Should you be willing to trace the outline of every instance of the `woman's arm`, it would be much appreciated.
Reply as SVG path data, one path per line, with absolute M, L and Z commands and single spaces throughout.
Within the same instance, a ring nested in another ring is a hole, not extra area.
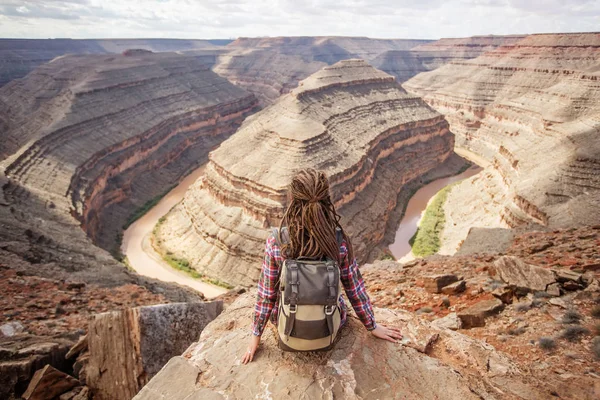
M 279 270 L 273 252 L 274 237 L 270 236 L 266 242 L 261 272 L 258 283 L 258 291 L 253 318 L 252 329 L 253 334 L 248 348 L 241 361 L 245 364 L 252 360 L 260 342 L 260 338 L 269 319 L 277 299 L 279 284 Z
M 367 330 L 371 331 L 373 335 L 379 338 L 390 341 L 395 342 L 402 338 L 400 329 L 376 324 L 374 314 L 370 300 L 366 290 L 365 284 L 355 259 L 350 263 L 345 245 L 342 244 L 344 252 L 343 262 L 340 268 L 340 277 L 347 296 L 353 307 L 357 315 Z

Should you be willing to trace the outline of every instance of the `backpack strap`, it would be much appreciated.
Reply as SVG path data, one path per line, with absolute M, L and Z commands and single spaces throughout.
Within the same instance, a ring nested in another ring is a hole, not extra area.
M 273 228 L 271 229 L 271 233 L 273 236 L 275 240 L 275 245 L 276 243 L 279 247 L 283 244 L 288 244 L 289 242 L 289 234 L 287 228 L 288 227 L 283 227 L 281 231 L 277 228 Z
M 339 247 L 341 247 L 343 240 L 344 242 L 344 237 L 342 231 L 340 227 L 336 227 L 335 232 L 336 236 L 336 240 L 338 244 Z

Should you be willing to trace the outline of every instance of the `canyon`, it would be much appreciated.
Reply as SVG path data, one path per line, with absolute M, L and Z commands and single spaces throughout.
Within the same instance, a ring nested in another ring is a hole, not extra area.
M 535 225 L 551 228 L 599 224 L 600 220 L 600 142 L 597 137 L 600 127 L 600 91 L 598 82 L 600 34 L 547 34 L 531 35 L 515 43 L 499 47 L 472 60 L 454 61 L 433 71 L 421 74 L 404 83 L 403 87 L 411 93 L 419 95 L 434 108 L 445 115 L 456 138 L 456 148 L 488 165 L 483 173 L 466 181 L 451 191 L 445 207 L 450 224 L 444 235 L 447 253 L 452 254 L 473 226 L 512 228 L 525 225 Z
M 37 39 L 0 39 L 0 81 L 0 87 L 14 79 L 22 78 L 37 67 L 57 57 L 69 54 L 95 54 L 118 53 L 134 48 L 158 52 L 190 51 L 200 49 L 215 49 L 223 46 L 231 41 L 225 40 L 190 40 L 168 39 Z
M 384 238 L 391 214 L 397 206 L 397 197 L 403 186 L 441 165 L 453 155 L 453 138 L 444 119 L 419 99 L 404 92 L 393 77 L 375 69 L 362 60 L 345 60 L 323 69 L 300 82 L 298 87 L 271 106 L 248 118 L 238 132 L 210 154 L 204 177 L 191 186 L 181 203 L 174 208 L 157 227 L 156 240 L 164 252 L 187 261 L 202 273 L 234 285 L 253 285 L 259 275 L 264 244 L 269 228 L 279 224 L 286 202 L 286 189 L 295 171 L 309 166 L 324 170 L 329 177 L 334 203 L 349 234 L 353 237 L 355 252 L 361 260 L 365 260 Z
M 233 41 L 151 39 L 95 40 L 0 40 L 0 129 L 0 292 L 0 397 L 7 398 L 44 387 L 39 378 L 52 365 L 74 389 L 60 397 L 68 400 L 99 399 L 117 389 L 139 399 L 275 397 L 346 398 L 401 397 L 514 399 L 591 399 L 600 397 L 599 372 L 600 236 L 600 87 L 598 83 L 600 37 L 599 33 L 490 36 L 428 40 L 321 37 L 240 38 Z M 318 354 L 290 354 L 277 351 L 274 332 L 269 327 L 253 365 L 239 365 L 247 342 L 255 292 L 251 290 L 259 276 L 265 239 L 271 227 L 278 225 L 286 203 L 286 187 L 295 171 L 306 166 L 322 169 L 329 175 L 335 205 L 350 236 L 379 322 L 401 327 L 405 338 L 398 345 L 374 340 L 351 315 L 334 351 Z M 452 187 L 445 203 L 441 255 L 397 263 L 388 253 L 410 199 L 425 184 L 466 171 L 467 159 L 484 170 Z M 224 292 L 179 271 L 165 269 L 163 256 L 190 266 L 206 278 L 236 287 L 209 303 L 205 300 Z M 132 354 L 134 376 L 115 387 L 123 367 L 121 354 Z M 151 208 L 138 222 L 146 226 L 121 240 L 124 229 Z M 123 253 L 131 246 L 138 253 L 132 269 Z M 171 198 L 194 180 L 180 202 Z M 161 340 L 169 343 L 169 352 L 159 351 Z

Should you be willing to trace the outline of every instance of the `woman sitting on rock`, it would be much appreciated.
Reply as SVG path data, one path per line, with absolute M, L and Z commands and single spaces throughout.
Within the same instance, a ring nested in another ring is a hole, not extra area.
M 342 285 L 354 310 L 363 324 L 375 337 L 395 342 L 402 338 L 401 330 L 376 324 L 371 304 L 348 237 L 339 224 L 340 217 L 336 212 L 330 196 L 328 180 L 323 172 L 312 169 L 307 169 L 298 173 L 293 179 L 288 190 L 288 207 L 281 222 L 280 229 L 274 229 L 267 240 L 259 282 L 252 329 L 253 333 L 250 344 L 242 359 L 244 364 L 252 361 L 269 318 L 277 327 L 280 348 L 289 351 L 305 351 L 328 350 L 332 347 L 340 327 L 344 325 L 347 317 L 346 306 L 340 291 Z

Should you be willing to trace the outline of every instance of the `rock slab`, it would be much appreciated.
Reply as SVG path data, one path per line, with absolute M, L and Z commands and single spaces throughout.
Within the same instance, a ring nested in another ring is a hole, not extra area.
M 504 309 L 504 305 L 502 301 L 498 299 L 494 299 L 490 300 L 483 300 L 466 309 L 459 312 L 458 317 L 462 322 L 463 328 L 466 329 L 485 326 L 485 319 L 488 317 L 498 313 Z
M 551 270 L 527 264 L 517 257 L 507 256 L 503 256 L 494 262 L 494 267 L 495 275 L 499 277 L 502 281 L 515 286 L 518 290 L 526 292 L 542 291 L 546 291 L 547 287 L 557 281 L 555 275 Z
M 26 391 L 22 396 L 23 399 L 28 400 L 50 400 L 68 391 L 79 384 L 79 381 L 72 377 L 56 369 L 50 365 L 46 365 L 43 369 L 38 370 L 34 375 Z
M 141 307 L 95 315 L 90 322 L 88 337 L 88 343 L 90 356 L 86 370 L 86 381 L 95 399 L 132 398 L 163 366 L 172 357 L 182 353 L 199 334 L 206 325 L 220 314 L 223 308 L 221 301 L 206 303 L 178 303 Z
M 441 293 L 443 288 L 458 281 L 458 277 L 453 274 L 445 274 L 439 275 L 428 276 L 424 278 L 424 287 L 428 292 L 433 293 Z

